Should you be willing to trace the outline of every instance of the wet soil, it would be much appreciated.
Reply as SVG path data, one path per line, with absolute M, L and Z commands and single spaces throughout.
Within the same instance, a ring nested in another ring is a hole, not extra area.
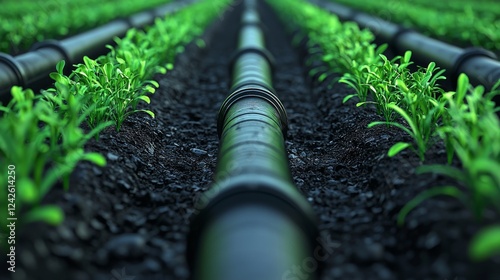
M 206 48 L 200 48 L 191 43 L 178 58 L 174 69 L 165 75 L 154 77 L 161 85 L 148 108 L 157 113 L 155 120 L 141 114 L 130 116 L 118 133 L 112 127 L 102 133 L 99 141 L 91 140 L 85 149 L 103 153 L 108 161 L 107 167 L 101 168 L 82 162 L 71 176 L 71 185 L 67 193 L 58 186 L 52 190 L 45 202 L 59 205 L 67 215 L 64 223 L 57 227 L 40 224 L 31 224 L 19 231 L 16 273 L 7 275 L 3 268 L 0 275 L 16 279 L 178 279 L 188 279 L 189 273 L 185 259 L 186 237 L 197 196 L 210 185 L 217 158 L 218 142 L 216 124 L 217 111 L 228 91 L 230 83 L 229 62 L 236 45 L 241 6 L 235 4 L 205 32 Z M 357 108 L 353 100 L 342 105 L 342 98 L 353 91 L 342 84 L 319 83 L 308 77 L 307 52 L 302 45 L 294 47 L 275 14 L 265 5 L 260 10 L 268 48 L 275 58 L 274 86 L 288 113 L 289 127 L 286 144 L 294 181 L 310 202 L 317 213 L 321 234 L 337 245 L 325 261 L 322 279 L 500 279 L 500 262 L 499 258 L 483 263 L 473 263 L 467 258 L 468 241 L 481 226 L 499 219 L 491 213 L 482 224 L 475 220 L 465 206 L 450 198 L 429 199 L 411 213 L 402 227 L 396 224 L 397 214 L 409 199 L 429 187 L 456 183 L 432 174 L 415 175 L 415 168 L 421 165 L 417 156 L 409 150 L 390 159 L 385 153 L 394 142 L 410 140 L 401 131 L 381 126 L 368 129 L 367 124 L 380 118 L 371 107 Z M 444 148 L 437 144 L 426 154 L 426 163 L 446 163 Z

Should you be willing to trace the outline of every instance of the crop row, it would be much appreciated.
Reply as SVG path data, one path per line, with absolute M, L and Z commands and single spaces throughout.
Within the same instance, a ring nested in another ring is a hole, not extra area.
M 156 74 L 172 69 L 175 56 L 184 50 L 184 46 L 202 33 L 206 27 L 222 10 L 230 0 L 204 0 L 185 8 L 165 19 L 157 19 L 154 25 L 144 30 L 130 29 L 123 39 L 116 39 L 117 45 L 106 55 L 101 56 L 94 60 L 87 57 L 67 76 L 63 74 L 64 60 L 57 65 L 57 71 L 50 75 L 55 82 L 53 87 L 36 96 L 32 90 L 12 87 L 12 99 L 9 104 L 0 107 L 2 114 L 0 118 L 0 165 L 4 171 L 8 166 L 15 165 L 15 213 L 23 213 L 22 222 L 43 221 L 54 224 L 61 222 L 63 215 L 60 209 L 54 206 L 40 204 L 43 198 L 54 185 L 62 183 L 67 190 L 69 186 L 69 176 L 79 161 L 86 160 L 101 166 L 106 164 L 105 158 L 100 154 L 84 152 L 84 144 L 93 137 L 98 138 L 99 133 L 105 128 L 113 124 L 118 130 L 125 118 L 131 114 L 138 112 L 145 112 L 154 117 L 154 112 L 136 109 L 140 101 L 150 103 L 148 95 L 154 93 L 159 83 L 150 79 Z M 1 203 L 0 220 L 5 224 L 8 205 Z M 7 182 L 7 172 L 1 172 L 0 177 L 1 182 Z M 1 188 L 0 197 L 7 197 L 7 188 Z M 198 45 L 203 47 L 203 41 L 197 40 Z
M 110 0 L 104 1 L 100 0 L 78 1 L 65 0 L 29 1 L 26 0 L 22 1 L 12 1 L 2 2 L 2 8 L 0 11 L 0 52 L 16 54 L 26 50 L 35 43 L 48 39 L 57 39 L 93 28 L 119 17 L 125 17 L 142 10 L 154 7 L 160 4 L 169 2 L 171 0 L 149 0 L 145 1 L 123 0 Z
M 451 177 L 460 185 L 468 186 L 466 192 L 455 186 L 431 187 L 408 202 L 399 214 L 398 220 L 400 224 L 404 223 L 405 216 L 422 201 L 436 195 L 448 195 L 460 199 L 471 209 L 479 220 L 487 208 L 500 214 L 500 146 L 493 143 L 500 143 L 500 122 L 496 113 L 499 109 L 492 100 L 494 96 L 500 94 L 500 80 L 491 92 L 485 92 L 483 85 L 473 88 L 465 74 L 460 75 L 456 91 L 445 92 L 439 85 L 437 81 L 444 79 L 443 70 L 439 70 L 432 61 L 427 67 L 420 67 L 414 72 L 408 67 L 412 64 L 410 52 L 389 60 L 383 53 L 386 47 L 373 45 L 374 35 L 368 30 L 361 30 L 353 22 L 341 23 L 337 17 L 317 7 L 302 0 L 287 1 L 283 0 L 269 1 L 291 30 L 300 30 L 294 41 L 298 42 L 307 36 L 309 51 L 313 60 L 323 60 L 323 65 L 312 69 L 310 73 L 323 82 L 332 73 L 343 74 L 341 78 L 333 81 L 345 83 L 354 89 L 356 94 L 345 96 L 344 101 L 354 98 L 358 99 L 357 106 L 374 105 L 384 120 L 370 123 L 368 127 L 384 125 L 397 127 L 412 137 L 413 142 L 395 143 L 387 153 L 391 157 L 408 148 L 414 150 L 423 163 L 427 149 L 440 140 L 444 143 L 448 157 L 448 164 L 417 167 L 417 173 L 432 172 Z M 500 225 L 487 227 L 476 236 L 470 247 L 470 256 L 474 259 L 484 259 L 500 251 Z M 454 157 L 460 161 L 462 168 L 458 169 L 450 165 Z
M 483 16 L 495 18 L 499 19 L 500 15 L 498 12 L 500 9 L 500 3 L 489 0 L 484 0 L 471 2 L 466 0 L 446 1 L 420 0 L 413 0 L 412 3 L 419 6 L 424 7 L 428 7 L 434 9 L 441 9 L 446 11 L 465 12 L 472 13 L 476 16 Z
M 363 0 L 359 1 L 339 0 L 334 1 L 378 16 L 385 20 L 395 22 L 411 28 L 415 28 L 425 34 L 446 41 L 464 46 L 479 46 L 497 52 L 500 50 L 500 34 L 498 30 L 500 27 L 500 16 L 498 10 L 493 8 L 495 6 L 499 7 L 498 3 L 486 2 L 475 2 L 469 5 L 462 5 L 463 9 L 451 9 L 441 6 L 444 3 L 453 3 L 453 1 L 439 1 L 419 0 L 420 4 L 416 4 L 411 0 L 399 1 L 393 0 L 380 2 L 382 1 Z

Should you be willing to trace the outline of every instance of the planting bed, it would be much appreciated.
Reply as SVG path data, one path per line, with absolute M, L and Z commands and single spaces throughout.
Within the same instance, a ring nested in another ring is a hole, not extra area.
M 71 176 L 71 186 L 66 193 L 57 185 L 46 198 L 46 202 L 60 205 L 67 217 L 61 226 L 53 227 L 43 224 L 31 224 L 19 231 L 16 273 L 7 275 L 3 268 L 0 275 L 21 279 L 188 279 L 189 273 L 185 259 L 186 236 L 189 228 L 189 217 L 195 210 L 195 201 L 211 182 L 217 158 L 218 144 L 216 122 L 216 114 L 229 89 L 230 81 L 229 69 L 230 55 L 236 48 L 241 5 L 234 5 L 203 35 L 208 45 L 202 49 L 191 43 L 178 58 L 172 71 L 154 78 L 161 84 L 147 108 L 155 112 L 155 120 L 144 114 L 131 115 L 124 123 L 119 133 L 111 127 L 101 133 L 99 141 L 92 140 L 86 145 L 86 150 L 99 152 L 106 156 L 108 163 L 104 169 L 82 162 Z M 368 123 L 381 119 L 371 107 L 357 108 L 352 100 L 342 105 L 342 98 L 354 92 L 343 84 L 335 84 L 329 89 L 326 81 L 319 83 L 308 78 L 308 68 L 304 66 L 305 50 L 301 47 L 294 48 L 275 14 L 265 5 L 260 10 L 266 36 L 266 45 L 276 59 L 273 84 L 288 113 L 289 127 L 286 143 L 294 181 L 311 203 L 319 220 L 319 228 L 329 248 L 321 279 L 500 279 L 500 258 L 481 263 L 468 261 L 467 248 L 470 240 L 480 225 L 460 202 L 450 199 L 433 199 L 425 202 L 409 215 L 403 227 L 397 227 L 396 220 L 397 214 L 407 201 L 426 188 L 452 183 L 443 177 L 430 175 L 415 175 L 414 169 L 421 164 L 417 155 L 407 150 L 392 158 L 387 157 L 386 152 L 396 141 L 412 141 L 398 130 L 381 126 L 367 129 Z M 435 146 L 426 155 L 426 163 L 446 163 L 446 154 L 443 146 Z M 300 268 L 294 279 L 307 279 L 307 270 Z M 498 220 L 498 216 L 486 215 L 485 224 Z M 5 263 L 5 253 L 1 260 Z

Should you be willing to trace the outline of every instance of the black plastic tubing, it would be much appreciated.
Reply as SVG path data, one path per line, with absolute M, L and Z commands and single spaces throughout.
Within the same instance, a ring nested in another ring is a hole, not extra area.
M 197 213 L 193 216 L 188 242 L 188 260 L 192 273 L 192 280 L 244 280 L 298 279 L 294 272 L 308 262 L 309 266 L 300 272 L 303 278 L 307 271 L 308 279 L 317 279 L 317 269 L 313 269 L 315 264 L 313 248 L 317 234 L 316 220 L 309 204 L 294 185 L 291 178 L 284 141 L 287 122 L 285 109 L 272 88 L 271 63 L 273 59 L 264 46 L 264 37 L 261 29 L 255 1 L 246 1 L 240 34 L 239 49 L 233 57 L 233 77 L 231 93 L 222 104 L 218 116 L 218 126 L 220 141 L 218 160 L 214 182 L 210 189 L 201 196 L 196 205 Z
M 194 1 L 185 1 L 183 2 L 172 2 L 151 10 L 138 13 L 125 19 L 118 19 L 96 28 L 68 38 L 60 41 L 53 40 L 49 40 L 35 44 L 29 52 L 14 57 L 4 53 L 0 53 L 0 101 L 6 102 L 11 98 L 10 93 L 11 87 L 16 85 L 36 89 L 40 89 L 44 86 L 48 86 L 47 80 L 50 73 L 54 71 L 57 63 L 65 59 L 67 66 L 81 62 L 84 56 L 95 57 L 106 52 L 105 45 L 113 43 L 113 38 L 124 36 L 129 29 L 134 28 L 140 28 L 152 24 L 155 18 L 177 11 L 184 6 Z
M 495 54 L 485 49 L 473 47 L 463 49 L 426 36 L 419 33 L 414 30 L 403 27 L 384 20 L 355 10 L 337 3 L 321 0 L 312 0 L 310 1 L 326 10 L 337 15 L 342 21 L 352 21 L 357 23 L 361 27 L 368 28 L 379 38 L 383 41 L 387 42 L 392 49 L 398 53 L 403 53 L 407 50 L 411 50 L 414 61 L 422 65 L 434 62 L 443 69 L 447 69 L 448 76 L 455 85 L 459 75 L 463 73 L 467 74 L 472 84 L 480 85 L 484 85 L 486 89 L 491 89 L 500 79 L 500 64 Z

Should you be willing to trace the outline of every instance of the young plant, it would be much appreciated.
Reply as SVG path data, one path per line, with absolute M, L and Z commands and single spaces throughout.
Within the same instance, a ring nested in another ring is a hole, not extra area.
M 80 2 L 69 0 L 22 1 L 4 0 L 2 4 L 0 27 L 0 51 L 15 54 L 29 49 L 33 44 L 50 38 L 57 39 L 88 30 L 89 29 L 106 23 L 118 17 L 125 17 L 137 12 L 170 2 L 167 0 L 148 0 L 144 1 L 126 0 L 110 0 L 106 1 L 96 0 L 88 0 L 84 2 Z
M 5 106 L 0 106 L 0 166 L 6 171 L 8 166 L 15 166 L 16 185 L 15 212 L 24 215 L 21 220 L 25 222 L 42 221 L 53 224 L 61 223 L 64 214 L 58 207 L 47 205 L 40 205 L 42 199 L 54 185 L 61 181 L 65 188 L 69 188 L 69 178 L 77 163 L 84 159 L 102 167 L 107 162 L 101 154 L 85 152 L 84 145 L 90 139 L 97 136 L 103 129 L 113 123 L 119 128 L 126 117 L 133 113 L 144 112 L 154 116 L 150 111 L 136 109 L 139 101 L 150 102 L 147 94 L 153 93 L 159 84 L 149 80 L 155 73 L 165 73 L 167 69 L 172 69 L 172 64 L 176 54 L 183 51 L 183 45 L 202 33 L 205 26 L 219 14 L 221 8 L 228 4 L 230 0 L 216 0 L 219 5 L 214 7 L 214 1 L 205 0 L 192 5 L 165 20 L 156 20 L 156 24 L 146 32 L 131 30 L 123 40 L 117 40 L 119 45 L 106 56 L 102 56 L 94 60 L 87 58 L 69 76 L 63 75 L 64 61 L 57 64 L 56 71 L 49 76 L 55 81 L 54 87 L 37 96 L 30 90 L 24 90 L 19 87 L 12 87 L 12 100 Z M 0 207 L 0 226 L 5 227 L 8 204 L 2 203 Z M 7 172 L 0 172 L 0 181 L 7 182 Z M 7 188 L 0 188 L 0 196 L 7 198 Z M 89 123 L 89 128 L 83 129 L 85 120 Z
M 457 92 L 444 93 L 445 107 L 448 112 L 448 122 L 438 129 L 439 134 L 452 149 L 462 165 L 462 169 L 446 165 L 425 165 L 418 168 L 417 173 L 435 173 L 444 175 L 454 179 L 462 185 L 467 186 L 467 192 L 463 191 L 457 187 L 451 186 L 435 187 L 423 192 L 406 204 L 401 211 L 397 221 L 402 224 L 407 214 L 424 200 L 437 195 L 446 195 L 458 198 L 471 209 L 477 219 L 481 219 L 486 208 L 490 208 L 500 214 L 500 173 L 500 144 L 500 121 L 496 113 L 497 109 L 492 100 L 494 96 L 500 93 L 496 88 L 485 95 L 483 86 L 472 88 L 466 75 L 461 73 L 458 82 Z M 491 233 L 498 233 L 498 226 L 493 229 L 481 232 L 473 241 L 470 249 L 471 257 L 475 259 L 482 259 L 496 253 L 500 253 L 500 238 L 493 237 Z
M 465 1 L 459 1 L 401 0 L 378 1 L 366 0 L 360 0 L 356 1 L 348 0 L 335 0 L 335 1 L 380 17 L 385 20 L 401 24 L 405 26 L 414 28 L 427 35 L 456 44 L 480 46 L 494 51 L 500 49 L 500 34 L 498 31 L 499 20 L 497 11 L 500 9 L 500 3 L 491 1 L 479 2 L 472 3 Z
M 412 53 L 408 51 L 403 58 L 399 56 L 390 61 L 382 54 L 379 54 L 382 63 L 368 65 L 369 69 L 366 75 L 369 82 L 364 85 L 371 94 L 373 101 L 358 102 L 357 106 L 361 106 L 367 104 L 375 104 L 378 113 L 384 116 L 386 122 L 391 122 L 396 118 L 394 112 L 390 105 L 400 106 L 402 97 L 399 93 L 396 81 L 399 79 L 405 79 L 409 74 L 408 66 L 413 63 L 409 61 Z M 401 63 L 397 63 L 398 59 Z
M 62 179 L 67 187 L 70 173 L 79 160 L 87 160 L 99 165 L 105 164 L 105 160 L 101 155 L 93 153 L 84 153 L 83 148 L 84 143 L 95 133 L 105 125 L 97 128 L 89 134 L 84 134 L 79 127 L 84 118 L 81 111 L 81 100 L 69 93 L 65 96 L 50 96 L 50 99 L 43 99 L 48 96 L 35 96 L 32 90 L 23 90 L 19 87 L 12 87 L 12 99 L 7 106 L 0 106 L 0 111 L 4 112 L 0 120 L 0 128 L 3 133 L 0 137 L 0 155 L 2 166 L 15 165 L 16 191 L 15 209 L 18 214 L 22 208 L 26 212 L 26 222 L 40 220 L 51 223 L 61 222 L 62 212 L 56 207 L 39 205 L 42 199 L 52 186 Z M 7 181 L 6 174 L 2 173 L 0 179 Z M 1 209 L 2 216 L 7 213 L 7 209 Z M 2 223 L 7 220 L 1 219 Z
M 119 130 L 123 122 L 129 115 L 139 112 L 145 112 L 154 118 L 154 113 L 149 110 L 140 110 L 136 109 L 139 101 L 150 102 L 149 98 L 145 93 L 154 93 L 155 87 L 159 86 L 157 82 L 146 81 L 139 79 L 141 72 L 134 72 L 129 68 L 125 66 L 123 72 L 120 68 L 116 68 L 111 62 L 100 63 L 87 57 L 84 57 L 84 64 L 79 64 L 70 77 L 75 81 L 70 85 L 74 85 L 73 91 L 82 96 L 88 96 L 90 91 L 92 93 L 88 99 L 87 107 L 93 107 L 90 113 L 88 121 L 90 127 L 94 127 L 110 120 L 114 121 L 117 130 Z
M 396 77 L 395 82 L 398 90 L 395 95 L 403 97 L 399 101 L 398 105 L 396 101 L 386 102 L 387 98 L 379 99 L 379 103 L 382 103 L 383 109 L 389 111 L 394 112 L 402 118 L 408 126 L 395 121 L 386 120 L 385 122 L 378 121 L 370 123 L 368 127 L 385 124 L 396 127 L 402 130 L 412 137 L 415 143 L 399 142 L 393 145 L 388 152 L 388 156 L 393 156 L 407 148 L 412 148 L 418 155 L 422 162 L 425 158 L 425 154 L 429 147 L 434 143 L 433 138 L 437 132 L 438 124 L 445 112 L 442 98 L 436 98 L 444 91 L 437 86 L 437 81 L 445 78 L 442 75 L 444 71 L 438 71 L 434 62 L 431 62 L 425 70 L 420 69 L 414 73 L 403 71 Z M 402 65 L 409 65 L 410 54 L 407 51 Z M 391 117 L 390 113 L 384 111 L 384 116 Z M 385 93 L 391 96 L 391 91 Z

